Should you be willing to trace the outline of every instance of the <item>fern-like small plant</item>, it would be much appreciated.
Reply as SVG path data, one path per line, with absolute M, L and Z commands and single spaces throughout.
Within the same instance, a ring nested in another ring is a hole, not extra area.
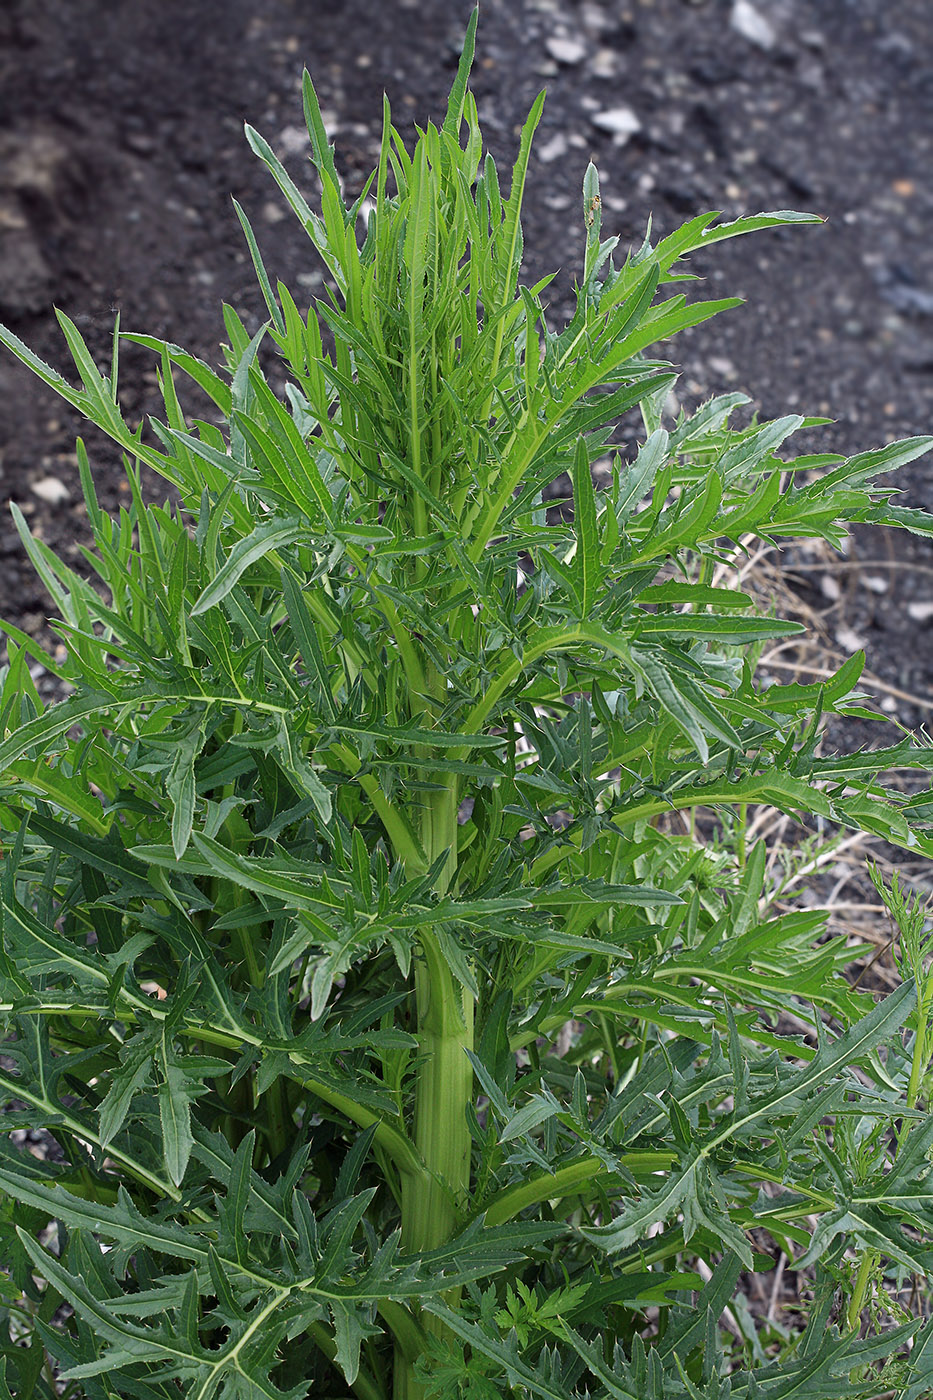
M 62 664 L 10 624 L 0 700 L 2 1090 L 8 1128 L 43 1128 L 50 1150 L 42 1161 L 7 1143 L 1 1150 L 0 1396 L 109 1400 L 291 1400 L 307 1396 L 664 1400 L 895 1395 L 918 1400 L 933 1387 L 933 1325 L 875 1326 L 878 1280 L 929 1273 L 933 1232 L 929 1174 L 933 1120 L 923 1112 L 931 1003 L 921 917 L 893 895 L 906 931 L 903 985 L 880 1003 L 841 975 L 860 949 L 826 938 L 821 910 L 773 908 L 763 844 L 700 844 L 679 814 L 765 803 L 930 852 L 930 802 L 882 786 L 886 769 L 931 767 L 931 749 L 906 737 L 877 752 L 822 753 L 821 717 L 860 710 L 858 656 L 824 684 L 765 685 L 755 674 L 761 644 L 802 630 L 712 579 L 714 565 L 753 537 L 842 539 L 853 520 L 931 532 L 931 517 L 897 506 L 876 479 L 931 448 L 921 437 L 853 457 L 778 457 L 803 417 L 731 427 L 737 393 L 661 425 L 674 371 L 654 347 L 735 303 L 688 299 L 690 252 L 756 230 L 816 222 L 784 211 L 719 223 L 709 214 L 615 262 L 617 238 L 602 239 L 597 171 L 584 174 L 585 251 L 572 319 L 558 328 L 547 320 L 546 279 L 523 285 L 520 211 L 541 97 L 525 123 L 506 195 L 483 145 L 469 86 L 475 14 L 445 118 L 408 148 L 386 114 L 378 169 L 348 209 L 310 79 L 303 90 L 321 211 L 311 209 L 262 137 L 246 130 L 325 265 L 327 292 L 307 310 L 268 277 L 245 215 L 240 213 L 269 316 L 255 336 L 226 307 L 226 367 L 219 373 L 173 344 L 133 334 L 158 357 L 165 420 L 130 428 L 118 404 L 117 355 L 104 375 L 67 317 L 59 317 L 82 384 L 76 389 L 4 329 L 2 343 L 123 449 L 132 503 L 113 518 L 99 507 L 84 445 L 78 456 L 94 547 L 80 577 L 13 516 L 57 612 Z M 742 1280 L 781 1253 L 799 1274 L 809 1313 L 785 1328 L 753 1314 Z M 616 423 L 637 406 L 646 432 L 631 461 L 612 448 Z M 66 697 L 46 707 L 29 675 L 32 657 L 61 679 Z M 139 485 L 144 467 L 172 484 L 171 501 L 148 506 Z M 187 417 L 175 378 L 193 380 L 208 416 Z M 566 473 L 572 481 L 573 519 L 546 504 Z M 594 490 L 592 462 L 610 456 L 611 484 Z

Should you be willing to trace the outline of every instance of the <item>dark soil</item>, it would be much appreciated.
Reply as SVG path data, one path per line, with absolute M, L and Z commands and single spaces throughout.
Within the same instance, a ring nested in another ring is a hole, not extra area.
M 793 411 L 831 415 L 836 422 L 801 439 L 800 450 L 852 452 L 930 430 L 933 402 L 933 19 L 925 0 L 755 0 L 772 39 L 762 47 L 732 25 L 732 0 L 483 0 L 474 86 L 488 142 L 507 169 L 521 121 L 541 85 L 549 91 L 525 212 L 527 281 L 559 267 L 551 315 L 559 321 L 581 256 L 580 184 L 591 155 L 602 172 L 606 230 L 640 243 L 649 213 L 660 236 L 698 212 L 801 207 L 827 216 L 824 226 L 766 233 L 716 247 L 696 263 L 709 295 L 742 294 L 747 305 L 684 336 L 673 349 L 684 371 L 678 397 L 687 404 L 725 388 L 743 388 L 767 417 Z M 301 137 L 300 68 L 310 67 L 337 142 L 339 164 L 353 192 L 374 163 L 385 88 L 399 127 L 441 116 L 472 0 L 38 0 L 0 0 L 0 317 L 43 357 L 66 369 L 66 352 L 51 311 L 54 303 L 72 316 L 103 362 L 118 308 L 124 329 L 157 333 L 214 362 L 223 332 L 219 303 L 229 301 L 258 326 L 262 306 L 229 195 L 235 194 L 254 222 L 270 271 L 308 299 L 321 281 L 313 254 L 242 137 L 244 118 L 270 138 L 299 181 L 308 181 Z M 804 557 L 809 601 L 825 609 L 829 636 L 843 650 L 864 639 L 875 674 L 920 703 L 889 697 L 906 725 L 924 722 L 933 699 L 933 552 L 926 541 L 877 531 L 852 543 L 864 566 L 834 574 L 820 556 Z M 72 443 L 80 423 L 7 354 L 0 357 L 0 471 L 2 487 L 55 549 L 74 557 L 85 532 Z M 39 632 L 48 606 L 8 518 L 0 524 L 0 615 Z M 152 357 L 129 346 L 122 355 L 121 400 L 131 420 L 155 408 Z M 89 443 L 105 505 L 123 500 L 120 463 L 96 438 Z M 906 502 L 933 509 L 933 455 L 901 473 Z M 593 123 L 593 116 L 625 106 L 634 110 L 641 128 L 623 145 Z

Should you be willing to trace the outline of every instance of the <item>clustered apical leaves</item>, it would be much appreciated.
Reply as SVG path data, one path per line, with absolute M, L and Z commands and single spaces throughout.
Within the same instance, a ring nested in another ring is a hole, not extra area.
M 225 307 L 225 365 L 219 372 L 168 343 L 144 335 L 118 336 L 105 375 L 67 317 L 59 316 L 82 385 L 76 388 L 1 329 L 0 341 L 124 450 L 131 504 L 111 517 L 97 503 L 87 451 L 78 444 L 92 546 L 81 575 L 36 538 L 14 506 L 17 530 L 52 600 L 65 661 L 10 625 L 0 694 L 0 998 L 7 1039 L 0 1059 L 5 1128 L 43 1128 L 44 1159 L 0 1145 L 0 1395 L 74 1400 L 277 1400 L 354 1393 L 360 1400 L 921 1400 L 933 1386 L 933 1326 L 867 1304 L 880 1282 L 916 1278 L 921 1292 L 933 1262 L 932 1119 L 924 1112 L 931 994 L 923 918 L 898 887 L 884 893 L 902 940 L 900 987 L 880 1002 L 843 974 L 861 950 L 827 936 L 820 908 L 776 908 L 762 844 L 737 836 L 748 803 L 882 836 L 931 854 L 929 794 L 907 796 L 882 776 L 933 767 L 933 750 L 902 736 L 878 751 L 826 752 L 823 716 L 864 713 L 853 656 L 831 680 L 767 685 L 756 672 L 761 646 L 801 628 L 713 578 L 714 566 L 757 539 L 821 538 L 838 545 L 853 521 L 932 531 L 880 481 L 933 439 L 893 443 L 852 458 L 785 455 L 800 415 L 736 426 L 745 398 L 723 395 L 673 423 L 663 417 L 676 374 L 657 346 L 734 302 L 690 299 L 689 253 L 743 233 L 817 221 L 785 210 L 717 224 L 715 214 L 616 260 L 618 239 L 603 239 L 597 173 L 585 172 L 583 267 L 571 320 L 548 321 L 547 279 L 521 282 L 520 212 L 541 98 L 522 132 L 507 196 L 486 156 L 469 87 L 475 15 L 440 129 L 429 125 L 410 151 L 386 114 L 379 167 L 348 208 L 310 78 L 303 96 L 319 193 L 316 213 L 259 134 L 247 130 L 325 266 L 325 292 L 307 309 L 271 283 L 245 213 L 239 210 L 269 319 L 254 335 Z M 128 338 L 156 354 L 163 420 L 131 427 L 118 397 L 117 345 Z M 746 1280 L 782 1255 L 799 1272 L 801 1315 L 760 1317 L 750 1305 Z M 630 461 L 613 445 L 619 415 L 638 409 L 645 435 Z M 721 839 L 704 844 L 688 817 L 699 807 L 723 812 Z M 61 680 L 64 698 L 47 705 L 28 667 L 36 659 Z M 143 496 L 143 468 L 172 488 L 163 506 Z M 593 462 L 609 459 L 609 485 L 594 489 Z M 548 504 L 567 484 L 573 513 Z

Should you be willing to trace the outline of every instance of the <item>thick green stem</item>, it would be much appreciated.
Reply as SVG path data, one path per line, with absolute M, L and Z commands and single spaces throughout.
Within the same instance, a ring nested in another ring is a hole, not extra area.
M 473 1046 L 474 1001 L 472 993 L 455 980 L 433 931 L 422 934 L 420 954 L 414 966 L 420 1065 L 416 1084 L 414 1134 L 415 1148 L 426 1168 L 427 1177 L 402 1181 L 402 1245 L 409 1252 L 428 1251 L 445 1243 L 455 1231 L 469 1194 L 471 1146 L 467 1109 L 472 1099 L 472 1069 L 467 1053 Z M 446 850 L 450 855 L 437 882 L 440 894 L 447 890 L 456 866 L 457 815 L 456 789 L 453 783 L 430 796 L 423 823 L 423 843 L 431 861 Z M 411 1352 L 397 1344 L 395 1358 L 395 1400 L 421 1400 L 423 1388 L 416 1378 Z M 428 1314 L 420 1319 L 425 1333 L 440 1334 L 444 1325 Z M 458 1298 L 453 1290 L 445 1299 L 454 1305 Z
M 417 1252 L 437 1248 L 451 1238 L 469 1193 L 471 1140 L 466 1111 L 472 1099 L 472 1068 L 466 1053 L 473 1045 L 473 998 L 470 992 L 455 983 L 432 933 L 423 938 L 424 957 L 416 971 L 416 996 L 419 1008 L 419 1046 L 423 1060 L 417 1080 L 415 1110 L 415 1147 L 427 1167 L 428 1180 L 405 1177 L 402 1182 L 402 1245 L 406 1251 Z M 423 1388 L 414 1375 L 414 1361 L 397 1345 L 395 1363 L 395 1400 L 421 1400 Z M 444 1324 L 427 1313 L 420 1320 L 426 1333 L 441 1334 Z M 457 1297 L 453 1289 L 444 1301 L 456 1303 Z
M 864 1306 L 871 1277 L 878 1261 L 876 1253 L 871 1250 L 866 1250 L 862 1255 L 856 1280 L 847 1309 L 846 1321 L 848 1330 L 854 1332 L 859 1330 L 862 1310 Z
M 471 1143 L 466 1111 L 472 1096 L 472 1068 L 466 1052 L 473 1047 L 473 996 L 455 983 L 431 934 L 424 939 L 425 957 L 416 973 L 416 994 L 419 1005 L 419 1049 L 423 1059 L 416 1090 L 415 1117 L 415 1146 L 426 1166 L 429 1177 L 403 1187 L 402 1245 L 409 1251 L 431 1250 L 446 1242 L 452 1234 L 468 1190 Z

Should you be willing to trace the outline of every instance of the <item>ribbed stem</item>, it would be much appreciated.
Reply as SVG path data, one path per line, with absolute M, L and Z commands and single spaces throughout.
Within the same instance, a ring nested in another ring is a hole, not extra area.
M 472 1099 L 472 1068 L 466 1052 L 473 1049 L 474 1000 L 471 993 L 454 979 L 434 932 L 425 930 L 414 969 L 420 1063 L 415 1092 L 414 1140 L 416 1148 L 427 1169 L 428 1180 L 404 1179 L 402 1190 L 402 1246 L 409 1253 L 437 1248 L 451 1237 L 469 1194 L 471 1150 L 467 1108 Z M 437 884 L 441 894 L 448 888 L 456 863 L 456 789 L 452 784 L 442 792 L 431 793 L 422 831 L 423 843 L 431 861 L 447 849 L 451 855 Z M 424 1390 L 414 1375 L 414 1360 L 396 1345 L 394 1387 L 395 1400 L 421 1400 Z M 431 1315 L 422 1315 L 421 1326 L 428 1334 L 441 1335 L 444 1325 Z M 451 1290 L 444 1301 L 455 1305 L 460 1290 Z
M 455 986 L 446 965 L 441 976 L 433 975 L 440 960 L 439 952 L 432 959 L 435 969 L 425 963 L 415 977 L 427 1008 L 419 1030 L 420 1051 L 424 1059 L 416 1091 L 415 1122 L 415 1144 L 431 1176 L 427 1184 L 413 1181 L 403 1208 L 402 1241 L 408 1251 L 433 1249 L 450 1238 L 468 1190 L 471 1140 L 465 1112 L 472 1096 L 472 1067 L 465 1051 L 473 1049 L 473 997 L 466 989 Z
M 864 1306 L 871 1277 L 878 1260 L 876 1253 L 871 1250 L 865 1250 L 861 1258 L 858 1272 L 851 1296 L 847 1308 L 846 1320 L 848 1331 L 857 1332 L 860 1326 L 862 1310 Z

